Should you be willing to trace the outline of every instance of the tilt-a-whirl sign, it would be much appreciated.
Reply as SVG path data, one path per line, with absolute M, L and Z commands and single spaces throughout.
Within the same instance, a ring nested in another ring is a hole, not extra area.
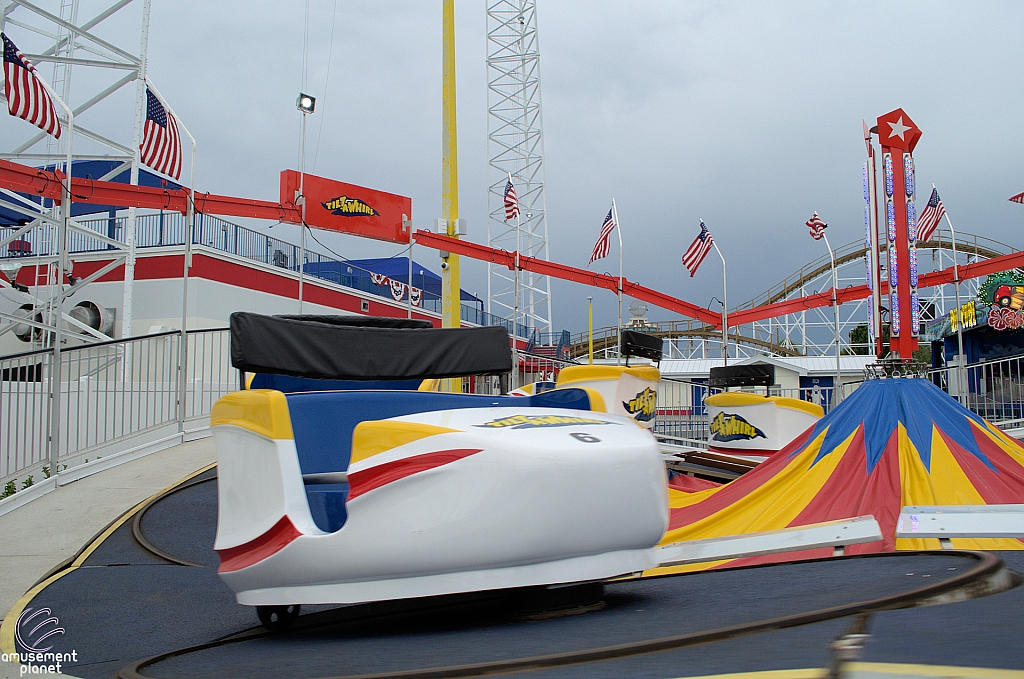
M 280 200 L 283 205 L 294 205 L 301 210 L 303 206 L 300 196 L 304 197 L 305 217 L 306 224 L 311 227 L 397 243 L 410 243 L 412 208 L 411 198 L 341 182 L 309 174 L 302 175 L 294 170 L 286 170 L 281 173 Z
M 709 425 L 713 440 L 726 442 L 740 440 L 750 440 L 757 437 L 766 438 L 764 432 L 750 423 L 740 415 L 719 412 Z

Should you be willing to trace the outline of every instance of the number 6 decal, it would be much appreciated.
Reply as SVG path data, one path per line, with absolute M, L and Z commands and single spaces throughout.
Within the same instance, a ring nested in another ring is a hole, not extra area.
M 602 441 L 596 437 L 586 433 L 574 432 L 576 433 L 570 433 L 570 436 L 582 442 L 587 443 L 596 443 Z

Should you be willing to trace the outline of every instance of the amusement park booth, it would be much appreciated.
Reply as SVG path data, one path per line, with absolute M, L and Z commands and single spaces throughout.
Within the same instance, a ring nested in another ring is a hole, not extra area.
M 953 310 L 948 314 L 928 323 L 923 339 L 932 344 L 932 367 L 939 368 L 956 364 L 959 352 L 957 335 L 958 323 L 962 322 L 961 334 L 967 365 L 1016 357 L 1024 355 L 1024 327 L 998 305 L 986 305 L 974 299 L 963 304 L 959 315 Z

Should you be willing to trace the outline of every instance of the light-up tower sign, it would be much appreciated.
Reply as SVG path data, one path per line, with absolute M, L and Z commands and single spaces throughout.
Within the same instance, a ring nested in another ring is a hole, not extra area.
M 890 350 L 905 359 L 910 358 L 917 347 L 920 324 L 920 304 L 917 291 L 918 275 L 916 244 L 917 234 L 914 163 L 912 153 L 921 135 L 921 131 L 901 108 L 877 118 L 877 132 L 882 153 L 884 191 L 883 196 L 888 275 L 890 311 Z

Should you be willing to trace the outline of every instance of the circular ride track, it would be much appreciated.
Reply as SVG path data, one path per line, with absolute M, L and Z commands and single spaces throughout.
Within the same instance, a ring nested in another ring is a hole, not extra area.
M 831 307 L 824 307 L 778 317 L 729 330 L 729 342 L 746 356 L 766 353 L 777 356 L 823 355 L 830 351 L 834 354 L 833 334 L 834 322 Z M 697 321 L 689 320 L 651 322 L 644 320 L 634 328 L 669 341 L 665 358 L 704 358 L 711 354 L 720 355 L 721 331 Z M 729 314 L 831 290 L 830 258 L 827 253 L 813 260 L 751 300 L 730 309 Z M 835 255 L 840 288 L 864 284 L 866 275 L 865 257 L 868 252 L 863 239 L 836 248 Z M 1011 246 L 973 234 L 959 233 L 956 240 L 957 260 L 961 265 L 1006 255 L 1015 251 Z M 929 270 L 926 263 L 930 261 L 933 272 L 953 265 L 953 244 L 949 230 L 938 229 L 931 240 L 917 243 L 922 274 Z M 946 313 L 954 304 L 955 295 L 951 284 L 920 290 L 925 321 Z M 849 331 L 866 322 L 867 299 L 841 305 L 841 337 L 843 350 L 860 349 L 849 344 Z M 594 329 L 594 354 L 614 350 L 617 343 L 617 330 L 613 327 Z M 570 350 L 571 358 L 585 357 L 588 352 L 588 334 L 584 332 L 572 336 Z M 961 290 L 962 302 L 972 298 L 977 293 L 977 281 L 964 281 Z
M 1024 588 L 1005 589 L 1021 581 L 996 555 L 958 551 L 902 553 L 837 558 L 614 582 L 577 588 L 519 590 L 362 605 L 306 607 L 289 631 L 275 634 L 258 625 L 254 609 L 238 605 L 216 574 L 217 558 L 213 550 L 217 501 L 215 469 L 158 496 L 88 548 L 72 568 L 53 577 L 30 600 L 21 602 L 27 610 L 50 609 L 66 633 L 53 639 L 55 652 L 77 651 L 77 661 L 64 669 L 84 678 L 271 677 L 409 677 L 490 676 L 517 673 L 531 677 L 676 677 L 728 672 L 826 666 L 829 642 L 853 628 L 869 627 L 865 661 L 1024 668 L 1024 651 L 1016 624 L 1024 599 Z M 1011 566 L 1024 568 L 1020 552 L 1002 555 Z

